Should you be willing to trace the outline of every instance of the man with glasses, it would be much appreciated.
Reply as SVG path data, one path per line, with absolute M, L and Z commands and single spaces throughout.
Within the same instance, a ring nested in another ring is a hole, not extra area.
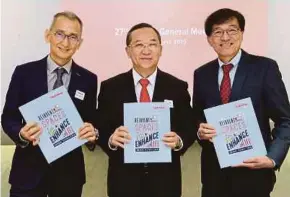
M 50 29 L 46 30 L 45 35 L 46 42 L 50 44 L 50 51 L 49 55 L 40 60 L 17 66 L 13 74 L 7 94 L 6 101 L 3 111 L 1 122 L 4 130 L 17 146 L 14 154 L 9 181 L 11 185 L 10 196 L 15 197 L 55 197 L 81 197 L 83 184 L 85 183 L 85 170 L 83 154 L 81 147 L 78 148 L 50 164 L 47 163 L 38 145 L 38 138 L 41 133 L 41 129 L 37 124 L 32 122 L 26 123 L 20 113 L 18 107 L 60 86 L 64 85 L 67 89 L 76 107 L 85 123 L 79 130 L 79 138 L 86 139 L 93 145 L 94 145 L 98 135 L 92 124 L 96 109 L 97 80 L 97 76 L 76 64 L 71 58 L 79 48 L 82 42 L 82 22 L 78 16 L 71 12 L 62 12 L 56 14 L 51 25 Z
M 102 82 L 98 99 L 98 117 L 100 117 L 99 131 L 102 137 L 99 141 L 100 145 L 109 157 L 108 178 L 107 189 L 109 197 L 181 197 L 181 178 L 180 155 L 185 152 L 188 147 L 195 140 L 195 129 L 193 128 L 190 101 L 190 97 L 187 88 L 187 83 L 178 79 L 173 76 L 158 69 L 158 62 L 162 53 L 161 38 L 159 32 L 153 27 L 146 23 L 141 23 L 132 27 L 127 34 L 126 43 L 126 51 L 133 64 L 133 68 L 127 72 L 121 74 Z M 172 103 L 171 116 L 171 131 L 168 131 L 163 137 L 163 143 L 172 149 L 172 163 L 151 163 L 129 164 L 124 164 L 124 143 L 129 143 L 131 139 L 131 131 L 124 127 L 123 117 L 123 104 L 133 102 L 163 102 L 170 99 Z
M 237 11 L 225 8 L 216 11 L 207 18 L 205 22 L 205 30 L 208 42 L 217 54 L 218 58 L 198 68 L 194 73 L 193 107 L 197 109 L 200 123 L 198 134 L 199 142 L 202 147 L 201 161 L 202 197 L 269 197 L 275 182 L 275 176 L 274 169 L 280 168 L 289 148 L 290 130 L 290 110 L 287 93 L 277 64 L 274 60 L 264 57 L 249 54 L 241 49 L 245 24 L 245 20 L 243 15 Z M 242 99 L 247 97 L 251 98 L 263 138 L 268 152 L 266 156 L 257 157 L 246 160 L 241 165 L 220 169 L 220 168 L 214 147 L 212 143 L 212 139 L 216 134 L 215 128 L 206 122 L 203 112 L 204 109 Z M 272 133 L 270 128 L 269 119 L 275 121 L 275 126 Z

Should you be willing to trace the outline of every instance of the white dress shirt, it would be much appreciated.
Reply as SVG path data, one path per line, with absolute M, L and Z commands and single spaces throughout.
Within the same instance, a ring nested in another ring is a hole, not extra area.
M 133 67 L 132 71 L 134 83 L 136 96 L 138 102 L 140 102 L 140 95 L 142 87 L 139 81 L 143 78 Z M 157 73 L 157 69 L 147 78 L 149 81 L 149 85 L 148 83 L 147 90 L 149 94 L 151 102 L 152 101 L 155 85 Z
M 242 53 L 241 48 L 238 53 L 236 55 L 230 62 L 226 63 L 222 62 L 219 58 L 218 61 L 219 64 L 220 68 L 219 66 L 218 77 L 218 81 L 219 87 L 220 87 L 223 77 L 223 71 L 222 66 L 225 64 L 232 64 L 233 66 L 234 67 L 230 70 L 229 74 L 231 83 L 231 87 L 232 87 L 234 80 L 235 74 L 237 70 L 238 66 L 238 64 L 240 61 Z

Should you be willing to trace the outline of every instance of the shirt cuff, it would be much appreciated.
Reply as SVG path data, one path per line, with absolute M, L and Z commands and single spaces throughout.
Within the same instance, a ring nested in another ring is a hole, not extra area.
M 96 136 L 96 140 L 94 141 L 97 141 L 98 140 L 100 135 L 99 136 L 99 132 L 98 129 L 94 128 L 94 129 Z
M 270 158 L 274 165 L 274 169 L 276 166 L 276 162 L 272 159 Z
M 183 142 L 181 138 L 177 135 L 177 136 L 179 139 L 179 144 L 178 145 L 180 146 L 178 146 L 173 149 L 174 151 L 178 151 L 182 149 L 183 147 Z
M 110 141 L 111 143 L 111 139 L 113 135 L 114 134 L 112 134 L 109 139 L 108 142 L 108 146 L 111 150 L 115 151 L 119 148 L 116 146 L 111 145 Z
M 200 136 L 200 132 L 198 130 L 197 135 L 198 139 L 201 140 Z
M 29 145 L 29 141 L 25 140 L 21 135 L 19 131 L 19 135 L 20 143 L 17 144 L 22 148 L 24 148 L 28 146 Z

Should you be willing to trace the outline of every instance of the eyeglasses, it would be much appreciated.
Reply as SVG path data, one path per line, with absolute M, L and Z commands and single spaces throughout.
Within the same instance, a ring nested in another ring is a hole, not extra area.
M 130 44 L 129 47 L 133 47 L 131 48 L 137 51 L 140 51 L 144 49 L 145 48 L 147 48 L 152 51 L 157 50 L 159 48 L 160 44 L 155 42 L 151 42 L 153 43 L 138 43 Z
M 230 36 L 232 36 L 237 34 L 241 31 L 240 30 L 239 28 L 231 28 L 226 30 L 218 29 L 214 30 L 211 35 L 215 37 L 219 37 L 223 36 L 225 32 Z
M 76 34 L 73 34 L 67 35 L 63 32 L 61 31 L 57 31 L 53 33 L 57 41 L 60 42 L 64 40 L 66 39 L 64 38 L 68 38 L 68 39 L 70 43 L 70 44 L 74 45 L 78 43 L 80 39 Z

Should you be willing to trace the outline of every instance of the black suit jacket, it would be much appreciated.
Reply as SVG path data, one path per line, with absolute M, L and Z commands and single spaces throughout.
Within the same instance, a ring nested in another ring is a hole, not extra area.
M 59 185 L 61 187 L 71 187 L 75 185 L 79 186 L 85 183 L 85 169 L 83 155 L 81 148 L 78 148 L 49 165 L 46 161 L 38 146 L 32 146 L 31 144 L 24 148 L 16 146 L 15 153 L 13 157 L 12 166 L 9 181 L 12 185 L 28 189 L 33 188 L 46 176 L 50 176 L 52 180 L 51 184 Z M 25 124 L 24 120 L 18 109 L 18 107 L 48 92 L 47 77 L 47 57 L 46 57 L 38 61 L 27 63 L 23 65 L 17 66 L 13 74 L 6 97 L 6 101 L 1 119 L 2 127 L 7 134 L 16 144 L 16 145 L 20 143 L 19 134 L 20 130 Z M 68 91 L 83 120 L 88 122 L 92 122 L 96 111 L 97 76 L 73 62 L 71 70 L 71 77 Z M 76 99 L 75 95 L 76 89 L 85 93 L 84 100 Z
M 235 75 L 229 102 L 249 97 L 251 98 L 263 138 L 268 152 L 268 156 L 276 162 L 277 167 L 280 167 L 288 151 L 290 136 L 290 110 L 287 93 L 280 73 L 276 62 L 268 58 L 251 55 L 242 50 L 242 55 Z M 222 104 L 220 97 L 218 78 L 218 71 L 219 67 L 218 60 L 216 59 L 197 69 L 194 74 L 194 82 L 193 105 L 197 110 L 199 114 L 199 118 L 201 122 L 205 122 L 203 111 L 204 109 L 216 106 Z M 202 173 L 202 181 L 204 185 L 208 183 L 223 170 L 220 170 L 215 151 L 211 142 L 201 140 L 200 143 L 202 147 L 201 163 Z M 238 184 L 241 186 L 248 182 L 248 187 L 255 186 L 258 180 L 262 188 L 271 190 L 275 179 L 274 174 L 272 170 L 257 170 L 250 174 L 247 173 L 247 169 L 235 169 L 239 175 L 233 180 L 233 185 Z M 269 118 L 275 122 L 275 127 L 272 133 L 270 129 Z M 266 182 L 264 185 L 262 181 Z
M 102 82 L 98 99 L 98 104 L 99 128 L 100 134 L 99 143 L 109 157 L 108 178 L 108 196 L 140 196 L 141 187 L 146 187 L 153 196 L 177 196 L 181 195 L 181 186 L 180 151 L 172 151 L 172 163 L 166 163 L 148 164 L 148 168 L 144 169 L 144 164 L 124 164 L 123 157 L 123 149 L 119 148 L 115 151 L 109 150 L 108 143 L 109 138 L 116 128 L 123 125 L 123 104 L 137 101 L 132 73 L 132 69 L 130 71 L 117 76 Z M 191 120 L 192 114 L 191 115 L 190 97 L 187 90 L 187 83 L 176 78 L 158 69 L 157 73 L 156 82 L 152 102 L 163 102 L 165 99 L 173 101 L 174 107 L 171 111 L 171 130 L 176 132 L 182 138 L 184 145 L 183 152 L 191 145 L 195 137 L 195 130 Z M 142 178 L 146 172 L 150 180 L 144 186 L 142 183 Z

